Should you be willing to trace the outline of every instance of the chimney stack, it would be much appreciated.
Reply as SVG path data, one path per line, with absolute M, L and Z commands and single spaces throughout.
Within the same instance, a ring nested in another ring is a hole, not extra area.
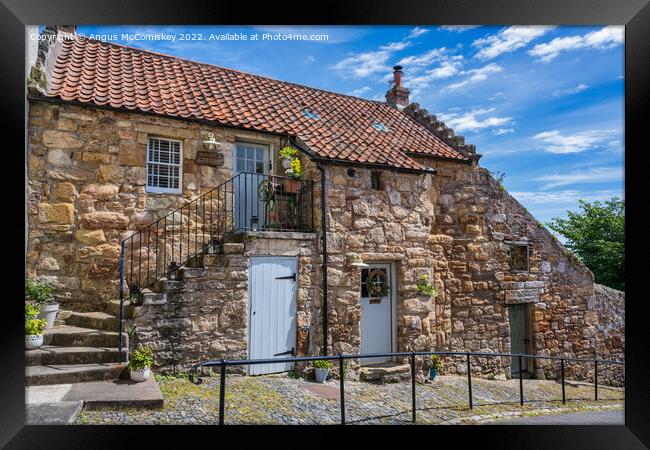
M 47 25 L 41 33 L 39 37 L 36 58 L 31 67 L 27 81 L 27 88 L 30 93 L 34 95 L 42 94 L 47 91 L 48 84 L 58 50 L 62 46 L 58 44 L 63 40 L 72 39 L 76 34 L 76 25 Z
M 402 66 L 397 65 L 393 67 L 394 71 L 393 73 L 394 77 L 393 79 L 391 89 L 388 90 L 385 97 L 388 104 L 399 109 L 402 109 L 410 104 L 409 97 L 410 90 L 402 86 L 402 78 L 403 74 L 402 70 Z

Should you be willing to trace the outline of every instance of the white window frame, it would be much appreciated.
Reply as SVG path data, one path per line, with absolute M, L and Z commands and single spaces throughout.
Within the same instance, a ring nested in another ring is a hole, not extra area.
M 146 192 L 151 193 L 180 194 L 183 192 L 183 143 L 181 140 L 171 139 L 163 137 L 153 136 L 149 136 L 148 138 L 146 150 Z M 152 139 L 163 141 L 174 142 L 179 144 L 180 155 L 180 160 L 179 164 L 169 164 L 152 161 L 151 162 L 149 157 L 150 143 Z M 179 188 L 166 188 L 155 186 L 149 186 L 149 164 L 156 165 L 165 165 L 179 168 Z

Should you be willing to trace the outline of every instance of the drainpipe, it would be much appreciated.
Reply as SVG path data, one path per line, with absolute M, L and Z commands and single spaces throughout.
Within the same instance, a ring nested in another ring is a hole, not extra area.
M 320 161 L 316 161 L 316 166 L 320 172 L 321 184 L 321 212 L 322 244 L 323 251 L 322 274 L 323 307 L 322 305 L 323 315 L 323 355 L 326 356 L 328 355 L 327 345 L 328 341 L 328 285 L 327 270 L 328 264 L 327 241 L 327 226 L 326 215 L 327 211 L 326 207 L 325 174 L 325 170 L 321 165 Z

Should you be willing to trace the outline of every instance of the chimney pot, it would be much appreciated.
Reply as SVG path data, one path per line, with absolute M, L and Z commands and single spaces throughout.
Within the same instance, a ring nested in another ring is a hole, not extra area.
M 401 109 L 409 105 L 409 95 L 410 91 L 402 86 L 402 77 L 403 75 L 402 66 L 396 64 L 393 68 L 394 72 L 393 73 L 394 76 L 391 88 L 386 93 L 386 100 L 389 105 Z

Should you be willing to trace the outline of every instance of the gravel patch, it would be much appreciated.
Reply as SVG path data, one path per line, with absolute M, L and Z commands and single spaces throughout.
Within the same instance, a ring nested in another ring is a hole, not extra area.
M 433 382 L 416 384 L 417 424 L 479 423 L 484 420 L 521 415 L 532 415 L 603 409 L 623 408 L 624 390 L 599 386 L 599 402 L 593 401 L 593 386 L 566 384 L 566 405 L 561 402 L 561 385 L 553 381 L 541 380 L 524 380 L 524 406 L 519 405 L 519 380 L 488 380 L 474 377 L 472 381 L 474 409 L 468 409 L 467 378 L 456 376 L 440 376 Z M 338 399 L 329 399 L 308 390 L 306 386 L 314 386 L 313 382 L 281 376 L 252 377 L 228 375 L 226 389 L 225 424 L 340 424 L 340 404 Z M 160 389 L 165 399 L 165 407 L 161 410 L 126 409 L 122 410 L 83 410 L 76 419 L 77 424 L 217 424 L 219 407 L 219 377 L 204 377 L 202 385 L 195 385 L 183 378 L 159 380 Z M 374 384 L 345 380 L 346 424 L 411 424 L 411 383 Z M 328 380 L 324 385 L 339 389 L 339 380 Z

